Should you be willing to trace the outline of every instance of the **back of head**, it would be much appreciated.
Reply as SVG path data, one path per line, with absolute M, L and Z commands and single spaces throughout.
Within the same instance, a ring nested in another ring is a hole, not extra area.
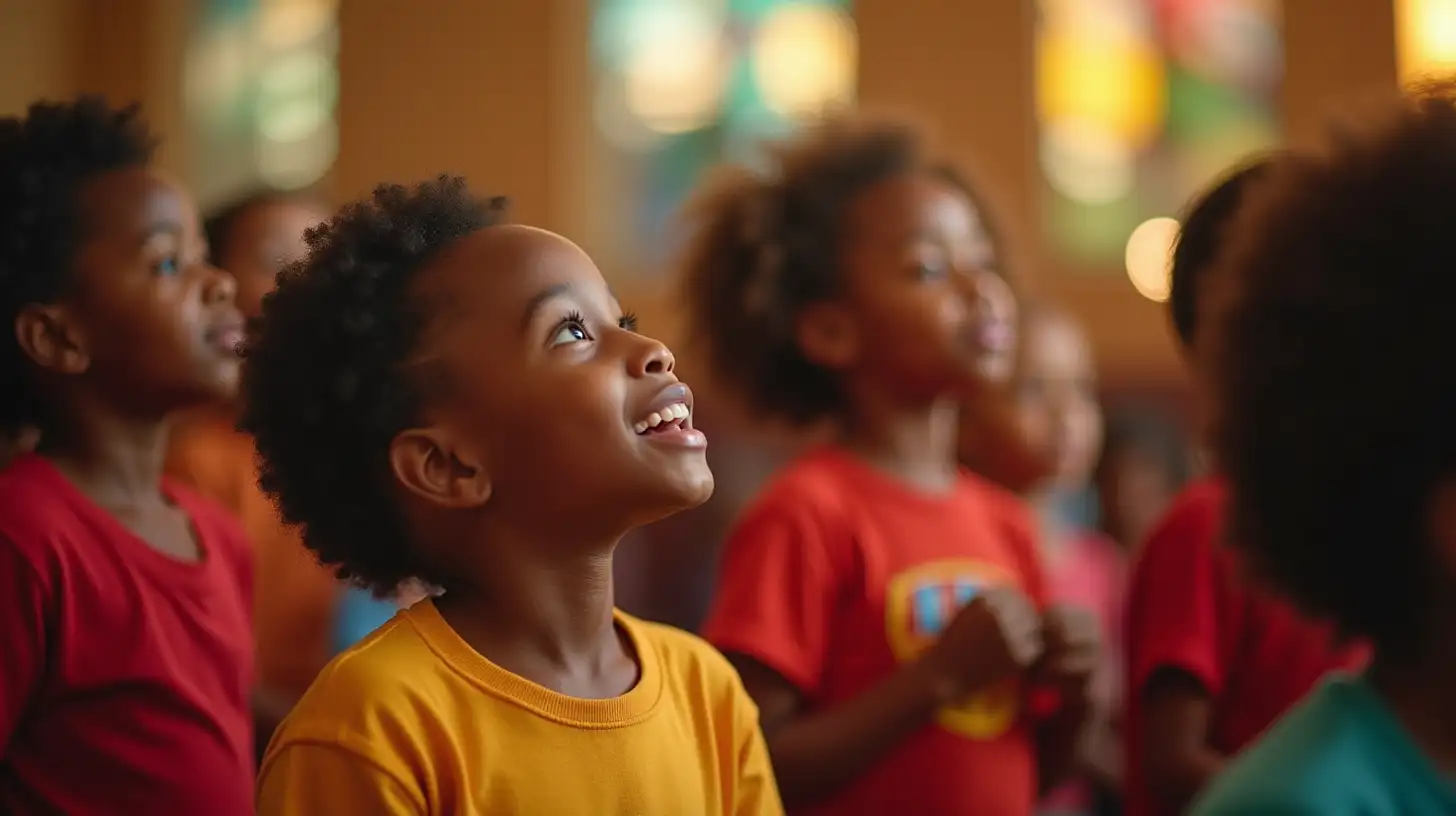
M 370 199 L 346 206 L 328 222 L 307 232 L 308 255 L 282 272 L 276 290 L 265 299 L 260 329 L 247 348 L 244 370 L 245 407 L 240 426 L 254 436 L 261 463 L 260 484 L 277 503 L 285 523 L 300 526 L 305 544 L 325 563 L 338 565 L 338 574 L 382 593 L 392 592 L 403 579 L 428 578 L 406 544 L 386 454 L 393 437 L 419 420 L 421 383 L 405 369 L 428 318 L 427 306 L 411 295 L 412 285 L 430 260 L 455 241 L 504 220 L 504 199 L 478 199 L 469 193 L 462 178 L 444 177 L 409 188 L 397 185 L 378 186 Z
M 113 171 L 149 163 L 155 144 L 135 105 L 117 109 L 94 97 L 82 97 L 70 103 L 34 103 L 23 117 L 0 118 L 0 324 L 6 327 L 0 343 L 0 415 L 0 430 L 13 432 L 42 423 L 41 408 L 34 393 L 29 364 L 14 336 L 16 318 L 27 305 L 50 303 L 66 294 L 74 257 L 86 229 L 80 198 L 88 182 Z
M 1235 224 L 1233 245 L 1217 274 L 1230 276 L 1229 301 L 1215 312 L 1214 357 L 1220 397 L 1215 436 L 1218 455 L 1233 487 L 1233 536 L 1265 574 L 1312 613 L 1336 620 L 1347 633 L 1370 636 L 1385 649 L 1406 649 L 1416 643 L 1433 576 L 1442 575 L 1432 551 L 1429 507 L 1436 489 L 1456 467 L 1456 369 L 1447 358 L 1456 340 L 1450 305 L 1456 302 L 1456 247 L 1449 235 L 1456 218 L 1456 86 L 1443 83 L 1413 94 L 1331 139 L 1324 153 L 1295 156 L 1275 167 Z
M 924 170 L 968 193 L 969 189 L 927 161 L 920 131 L 907 124 L 886 120 L 846 117 L 829 119 L 770 149 L 766 169 L 761 173 L 738 167 L 725 169 L 703 186 L 685 210 L 690 242 L 681 261 L 690 340 L 704 356 L 716 379 L 759 415 L 801 424 L 831 417 L 841 409 L 842 396 L 836 376 L 805 357 L 796 338 L 797 321 L 807 307 L 841 293 L 845 217 L 857 194 L 889 178 Z
M 1247 191 L 1261 178 L 1266 176 L 1275 159 L 1273 154 L 1251 158 L 1233 169 L 1190 202 L 1182 218 L 1178 239 L 1173 252 L 1170 276 L 1169 313 L 1177 338 L 1185 349 L 1191 348 L 1194 342 L 1199 300 L 1203 282 L 1225 241 L 1227 229 L 1238 211 Z

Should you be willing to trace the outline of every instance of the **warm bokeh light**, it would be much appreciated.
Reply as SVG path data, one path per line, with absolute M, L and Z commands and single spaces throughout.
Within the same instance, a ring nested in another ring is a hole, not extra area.
M 270 49 L 285 50 L 303 45 L 327 30 L 336 18 L 338 0 L 259 0 L 257 27 L 260 40 Z
M 1126 142 L 1132 150 L 1139 150 L 1159 135 L 1166 111 L 1166 82 L 1162 59 L 1153 42 L 1134 27 L 1107 23 L 1074 29 L 1075 21 L 1047 20 L 1046 29 L 1038 43 L 1037 109 L 1042 122 L 1077 121 L 1092 123 L 1111 136 Z
M 636 46 L 627 54 L 621 72 L 625 83 L 623 99 L 627 111 L 652 131 L 662 134 L 684 133 L 702 128 L 714 119 L 721 104 L 726 85 L 728 64 L 723 20 L 709 9 L 690 4 L 644 6 L 635 31 Z
M 1172 217 L 1158 217 L 1147 220 L 1134 229 L 1127 242 L 1125 254 L 1125 261 L 1128 277 L 1139 294 L 1153 301 L 1160 302 L 1167 300 L 1170 292 L 1170 273 L 1172 252 L 1180 230 L 1180 223 Z
M 816 3 L 803 2 L 783 5 L 771 11 L 759 28 L 752 47 L 753 71 L 765 103 L 774 112 L 791 120 L 817 115 L 827 107 L 846 104 L 853 95 L 856 75 L 857 39 L 852 20 L 841 9 Z
M 1041 164 L 1047 183 L 1055 190 L 1071 200 L 1087 204 L 1102 204 L 1120 200 L 1131 193 L 1136 181 L 1136 154 L 1127 143 L 1090 121 L 1065 120 L 1045 123 L 1042 129 Z
M 1395 9 L 1398 73 L 1403 83 L 1429 74 L 1448 72 L 1456 68 L 1456 0 L 1396 0 Z

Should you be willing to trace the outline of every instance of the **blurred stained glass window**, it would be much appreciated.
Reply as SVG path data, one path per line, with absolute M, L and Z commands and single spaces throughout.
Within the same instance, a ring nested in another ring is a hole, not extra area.
M 1038 0 L 1036 87 L 1044 235 L 1055 253 L 1075 266 L 1104 269 L 1122 259 L 1140 292 L 1156 300 L 1166 296 L 1165 245 L 1176 233 L 1176 222 L 1169 223 L 1191 195 L 1244 155 L 1275 145 L 1280 137 L 1278 100 L 1283 66 L 1279 0 Z
M 632 260 L 637 268 L 656 269 L 672 249 L 671 218 L 704 171 L 722 159 L 753 161 L 753 148 L 764 139 L 788 133 L 797 123 L 852 100 L 856 79 L 857 39 L 847 0 L 593 0 L 592 43 L 596 124 L 613 164 L 613 195 L 626 202 L 614 216 L 637 256 Z
M 184 97 L 191 138 L 192 178 L 201 200 L 208 201 L 260 187 L 295 190 L 313 185 L 327 174 L 337 153 L 337 0 L 206 0 L 199 8 L 187 56 Z

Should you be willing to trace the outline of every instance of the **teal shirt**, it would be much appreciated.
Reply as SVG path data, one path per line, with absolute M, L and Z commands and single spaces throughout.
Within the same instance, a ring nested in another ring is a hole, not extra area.
M 1456 780 L 1443 777 L 1414 743 L 1382 699 L 1361 677 L 1339 677 L 1328 680 L 1292 709 L 1257 742 L 1238 756 L 1197 802 L 1191 812 L 1195 816 L 1435 816 L 1456 813 Z

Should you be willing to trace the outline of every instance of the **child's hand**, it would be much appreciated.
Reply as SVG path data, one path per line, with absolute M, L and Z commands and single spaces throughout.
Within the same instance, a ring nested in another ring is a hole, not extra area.
M 1043 650 L 1042 622 L 1034 605 L 1020 592 L 1007 586 L 986 590 L 960 610 L 922 660 L 933 673 L 947 702 L 1023 672 L 1040 658 Z
M 1042 616 L 1042 634 L 1045 644 L 1045 651 L 1038 672 L 1042 678 L 1056 685 L 1067 693 L 1085 697 L 1089 685 L 1101 662 L 1101 638 L 1096 618 L 1084 610 L 1068 607 L 1052 607 Z

